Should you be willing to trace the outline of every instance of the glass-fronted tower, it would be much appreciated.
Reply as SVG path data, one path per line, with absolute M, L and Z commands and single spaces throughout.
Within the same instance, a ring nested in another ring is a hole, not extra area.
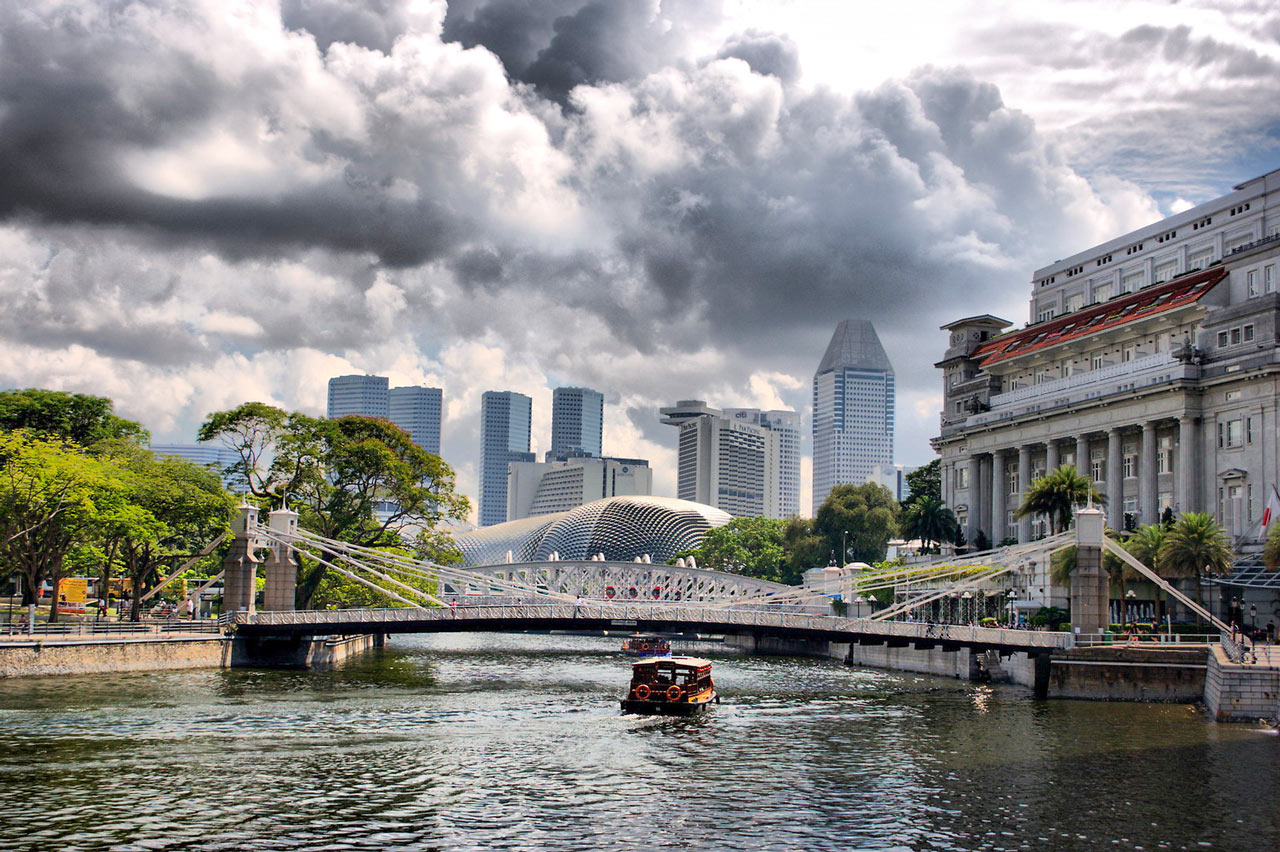
M 431 454 L 440 455 L 442 392 L 440 388 L 408 386 L 390 388 L 389 397 L 389 412 L 391 421 L 411 435 L 413 442 Z
M 813 382 L 813 473 L 812 510 L 815 514 L 834 486 L 845 483 L 860 484 L 869 480 L 876 465 L 892 465 L 894 448 L 895 379 L 893 369 L 871 322 L 863 320 L 844 320 L 838 326 L 815 374 Z
M 479 526 L 486 526 L 506 522 L 507 511 L 508 465 L 512 462 L 531 462 L 535 460 L 530 450 L 531 430 L 531 397 L 511 391 L 487 391 L 482 395 L 479 494 Z
M 553 403 L 551 447 L 547 455 L 547 460 L 562 459 L 575 456 L 601 457 L 602 450 L 603 394 L 590 389 L 578 387 L 560 387 L 553 391 Z
M 327 417 L 332 419 L 350 415 L 356 415 L 389 419 L 389 390 L 387 377 L 370 375 L 347 375 L 330 378 L 328 385 Z

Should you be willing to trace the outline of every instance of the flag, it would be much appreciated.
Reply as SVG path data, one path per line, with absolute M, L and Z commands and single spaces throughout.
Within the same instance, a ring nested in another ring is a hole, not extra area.
M 1262 519 L 1262 528 L 1267 531 L 1271 522 L 1277 515 L 1280 515 L 1280 494 L 1278 494 L 1275 486 L 1273 486 L 1267 500 Z

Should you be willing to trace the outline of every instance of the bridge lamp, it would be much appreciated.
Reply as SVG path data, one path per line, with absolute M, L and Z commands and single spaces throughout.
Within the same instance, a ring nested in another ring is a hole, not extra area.
M 972 601 L 973 596 L 970 591 L 966 590 L 961 596 L 963 601 L 962 608 L 962 620 L 972 621 L 973 610 Z M 966 611 L 968 617 L 965 618 Z

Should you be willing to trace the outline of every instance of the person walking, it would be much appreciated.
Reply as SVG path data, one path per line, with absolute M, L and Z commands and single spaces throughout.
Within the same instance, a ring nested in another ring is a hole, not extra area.
M 1269 620 L 1265 627 L 1267 640 L 1267 645 L 1274 645 L 1276 638 L 1276 634 L 1277 628 L 1274 620 Z

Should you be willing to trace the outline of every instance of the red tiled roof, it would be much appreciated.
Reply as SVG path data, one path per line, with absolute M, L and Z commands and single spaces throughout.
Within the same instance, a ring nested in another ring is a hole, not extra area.
M 1216 267 L 1183 276 L 1151 288 L 1012 333 L 994 339 L 975 350 L 973 357 L 979 360 L 983 368 L 1007 359 L 1029 353 L 1196 302 L 1227 276 L 1225 267 Z

